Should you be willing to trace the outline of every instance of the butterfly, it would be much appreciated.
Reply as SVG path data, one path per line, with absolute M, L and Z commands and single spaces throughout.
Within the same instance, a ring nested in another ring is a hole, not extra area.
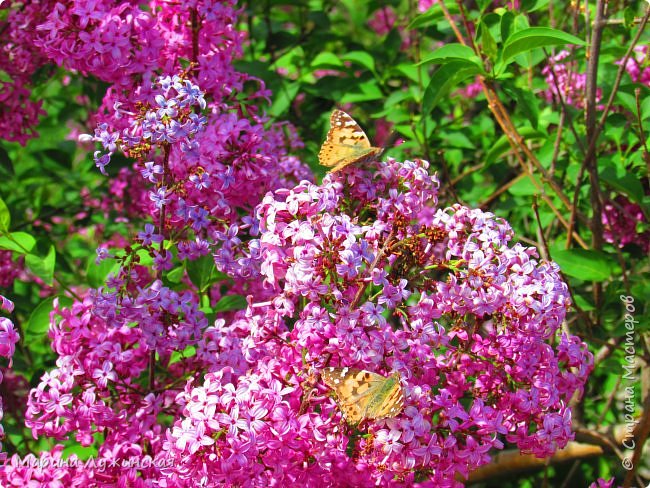
M 379 419 L 397 416 L 402 410 L 404 406 L 404 397 L 400 382 L 400 373 L 395 373 L 388 377 L 364 370 L 349 368 L 337 368 L 331 367 L 321 371 L 321 376 L 325 384 L 334 390 L 338 400 L 338 404 L 347 422 L 353 425 L 357 424 L 364 419 Z
M 330 116 L 330 129 L 318 155 L 320 164 L 329 168 L 331 172 L 336 172 L 351 164 L 364 162 L 380 157 L 385 149 L 372 146 L 366 134 L 352 117 L 343 111 L 335 109 Z

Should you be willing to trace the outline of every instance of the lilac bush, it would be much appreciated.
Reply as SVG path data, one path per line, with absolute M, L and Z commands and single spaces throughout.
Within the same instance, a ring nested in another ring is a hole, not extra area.
M 260 80 L 235 70 L 233 63 L 244 47 L 234 2 L 197 1 L 188 4 L 151 1 L 145 10 L 133 2 L 49 2 L 28 6 L 8 20 L 13 52 L 35 51 L 34 63 L 50 62 L 109 84 L 100 107 L 89 114 L 89 132 L 78 143 L 102 145 L 92 156 L 99 173 L 110 179 L 105 195 L 83 190 L 83 214 L 102 213 L 108 229 L 112 220 L 124 223 L 131 235 L 104 235 L 105 228 L 80 229 L 82 219 L 70 225 L 70 233 L 100 236 L 96 263 L 111 268 L 101 286 L 65 289 L 70 305 L 55 297 L 48 335 L 57 364 L 39 377 L 27 395 L 24 423 L 35 439 L 51 441 L 49 450 L 9 456 L 0 474 L 1 485 L 106 486 L 365 486 L 455 486 L 507 445 L 540 457 L 549 456 L 572 440 L 570 399 L 581 394 L 594 360 L 585 343 L 559 329 L 571 302 L 557 265 L 540 259 L 535 249 L 515 242 L 511 225 L 491 213 L 458 205 L 442 208 L 438 203 L 439 180 L 424 159 L 377 161 L 327 176 L 316 185 L 307 166 L 292 154 L 302 145 L 290 123 L 273 123 L 259 105 L 273 95 Z M 319 373 L 327 366 L 349 366 L 383 374 L 400 373 L 406 408 L 394 418 L 348 426 Z M 2 137 L 25 143 L 42 108 L 36 102 L 17 133 L 9 111 L 0 113 Z M 0 318 L 0 355 L 11 357 L 19 336 L 8 318 Z M 369 22 L 378 33 L 387 34 L 397 20 L 388 7 Z M 9 73 L 26 80 L 37 64 Z M 64 452 L 70 445 L 87 448 L 86 456 Z M 118 156 L 129 160 L 127 167 L 112 169 Z M 3 269 L 18 268 L 1 254 Z

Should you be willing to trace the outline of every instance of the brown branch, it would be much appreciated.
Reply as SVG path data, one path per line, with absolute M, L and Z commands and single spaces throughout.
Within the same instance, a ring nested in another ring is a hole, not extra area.
M 479 208 L 485 209 L 495 200 L 501 195 L 517 183 L 528 175 L 520 174 L 509 181 L 504 184 L 498 189 L 490 194 L 486 199 L 479 203 Z
M 515 474 L 535 470 L 543 469 L 549 465 L 553 465 L 571 461 L 591 458 L 604 455 L 605 451 L 602 447 L 597 445 L 574 442 L 569 442 L 567 446 L 550 458 L 538 458 L 533 455 L 523 455 L 517 450 L 511 450 L 502 452 L 494 456 L 491 463 L 481 467 L 471 473 L 468 480 L 469 483 L 477 483 L 502 478 L 510 478 Z
M 573 124 L 573 121 L 567 108 L 566 102 L 563 95 L 554 69 L 555 65 L 552 65 L 550 71 L 553 82 L 557 95 L 560 105 L 562 109 L 561 115 L 567 118 L 569 123 L 568 125 L 573 135 L 576 142 L 580 149 L 583 154 L 585 153 L 585 149 L 582 143 L 582 141 L 575 128 Z M 543 51 L 550 60 L 551 55 L 543 47 Z M 571 71 L 570 76 L 574 74 Z M 558 137 L 559 140 L 559 134 Z
M 647 144 L 647 140 L 643 126 L 641 112 L 641 106 L 640 95 L 641 91 L 638 87 L 635 90 L 635 97 L 637 114 L 637 123 L 639 127 L 639 138 L 640 138 L 643 150 L 643 157 L 646 163 L 648 174 L 650 174 L 650 156 Z
M 598 69 L 603 29 L 602 22 L 607 4 L 606 0 L 596 0 L 594 24 L 588 54 L 588 61 L 586 75 L 586 133 L 590 148 L 595 147 L 598 136 L 596 121 L 598 78 Z M 584 162 L 584 166 L 589 176 L 591 188 L 590 199 L 593 212 L 590 226 L 592 234 L 592 247 L 596 250 L 601 250 L 604 243 L 602 217 L 602 200 L 597 161 L 594 150 L 587 152 Z M 595 282 L 593 288 L 594 302 L 596 309 L 600 309 L 602 298 L 602 284 Z M 573 214 L 577 207 L 572 207 Z M 579 181 L 576 192 L 580 185 Z
M 484 77 L 478 76 L 487 100 L 489 107 L 502 129 L 515 153 L 516 158 L 524 171 L 530 178 L 535 187 L 539 190 L 541 196 L 565 228 L 569 230 L 569 224 L 560 212 L 555 207 L 541 185 L 534 179 L 532 171 L 526 163 L 521 153 L 522 152 L 535 169 L 549 185 L 568 210 L 570 202 L 557 181 L 550 177 L 537 158 L 528 147 L 522 137 L 514 126 L 510 117 L 491 84 Z M 440 5 L 444 15 L 461 44 L 468 45 L 445 5 L 441 1 Z M 472 43 L 472 47 L 479 57 L 480 53 Z M 575 241 L 581 241 L 580 237 L 575 233 Z
M 579 461 L 612 453 L 623 460 L 623 453 L 619 447 L 626 438 L 627 425 L 618 425 L 609 428 L 607 433 L 579 427 L 574 430 L 576 434 L 576 441 L 569 442 L 565 448 L 557 451 L 551 458 L 538 458 L 533 455 L 521 454 L 519 450 L 513 449 L 503 451 L 493 456 L 490 464 L 481 467 L 471 473 L 468 479 L 469 483 L 476 483 L 503 478 L 511 478 L 514 474 L 538 470 L 551 466 L 572 461 Z
M 614 99 L 619 87 L 626 69 L 627 62 L 631 56 L 635 47 L 639 40 L 650 16 L 650 5 L 641 21 L 639 28 L 619 66 L 613 87 L 606 105 L 602 113 L 599 124 L 594 131 L 591 138 L 588 137 L 588 146 L 583 165 L 584 166 L 590 161 L 595 159 L 597 140 L 605 125 L 607 116 L 613 105 Z M 567 248 L 570 247 L 573 229 L 575 225 L 577 207 L 573 207 L 570 221 L 570 226 L 567 239 Z M 576 192 L 580 191 L 579 190 L 581 178 L 576 181 Z M 592 195 L 595 193 L 592 187 Z M 581 174 L 585 173 L 581 169 Z

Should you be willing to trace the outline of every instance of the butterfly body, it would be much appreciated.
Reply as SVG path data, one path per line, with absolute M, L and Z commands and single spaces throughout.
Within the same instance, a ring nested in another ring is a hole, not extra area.
M 319 161 L 321 165 L 331 168 L 329 172 L 336 172 L 351 164 L 361 163 L 379 158 L 383 152 L 383 148 L 373 147 L 365 133 L 353 118 L 342 110 L 335 109 L 330 116 L 330 129 L 319 153 Z
M 351 424 L 357 424 L 364 419 L 375 420 L 390 417 L 394 417 L 400 413 L 404 405 L 404 398 L 401 386 L 399 372 L 387 377 L 364 370 L 349 368 L 327 368 L 321 372 L 321 376 L 325 384 L 334 390 L 339 406 L 347 421 Z

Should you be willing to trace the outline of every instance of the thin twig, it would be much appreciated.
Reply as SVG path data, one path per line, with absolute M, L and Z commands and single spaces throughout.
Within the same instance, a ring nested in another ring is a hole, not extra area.
M 472 166 L 451 180 L 451 184 L 454 186 L 456 185 L 466 177 L 475 172 L 481 169 L 485 166 L 485 163 L 480 163 L 473 166 Z
M 650 16 L 650 6 L 649 6 L 642 20 L 639 30 L 630 44 L 626 53 L 619 66 L 613 88 L 609 98 L 601 116 L 600 121 L 596 129 L 595 134 L 597 136 L 601 133 L 606 122 L 606 119 L 613 105 L 614 99 L 617 93 L 624 74 L 626 70 L 627 61 L 629 60 L 633 51 L 641 36 Z M 590 142 L 586 157 L 595 152 L 596 140 Z
M 502 194 L 524 178 L 528 175 L 521 173 L 509 181 L 493 192 L 484 200 L 479 204 L 479 208 L 485 209 L 495 200 Z
M 543 233 L 543 225 L 542 225 L 539 213 L 539 206 L 536 198 L 534 198 L 532 203 L 533 213 L 534 213 L 537 225 L 538 237 L 540 241 L 541 247 L 542 258 L 550 261 L 550 251 L 546 240 Z
M 550 72 L 562 110 L 561 115 L 566 116 L 569 122 L 568 126 L 572 133 L 576 142 L 580 149 L 583 154 L 585 153 L 585 147 L 583 146 L 581 137 L 578 134 L 573 124 L 573 120 L 568 111 L 566 103 L 562 94 L 558 80 L 553 66 L 551 66 Z M 546 57 L 550 59 L 552 56 L 543 48 Z M 570 72 L 569 74 L 571 75 L 574 73 Z
M 598 71 L 603 27 L 601 23 L 605 16 L 607 0 L 596 0 L 594 24 L 588 54 L 589 54 L 586 75 L 586 104 L 585 108 L 586 132 L 590 147 L 595 147 L 598 136 L 596 121 L 598 78 Z M 598 170 L 597 160 L 595 156 L 595 151 L 588 151 L 585 158 L 584 165 L 589 175 L 591 188 L 590 199 L 593 212 L 590 226 L 592 233 L 592 243 L 593 249 L 598 250 L 602 249 L 604 240 L 603 235 L 602 212 L 602 198 Z M 596 309 L 600 309 L 602 294 L 602 284 L 597 282 L 593 286 L 594 301 Z
M 647 144 L 647 141 L 643 127 L 641 115 L 640 89 L 636 87 L 635 92 L 637 123 L 639 127 L 639 138 L 640 138 L 643 150 L 643 157 L 646 163 L 648 172 L 650 175 L 650 156 Z
M 568 223 L 561 213 L 557 210 L 541 185 L 533 177 L 531 168 L 527 165 L 520 152 L 523 152 L 527 159 L 542 176 L 568 210 L 570 202 L 560 186 L 554 179 L 549 177 L 546 171 L 537 158 L 527 146 L 512 122 L 508 113 L 490 83 L 482 77 L 478 76 L 487 100 L 489 107 L 505 134 L 514 150 L 518 161 L 523 170 L 528 174 L 532 182 L 539 191 L 542 197 L 564 227 L 568 229 Z M 439 3 L 444 15 L 461 44 L 468 45 L 443 2 Z M 480 52 L 473 46 L 476 54 L 480 56 Z M 580 237 L 576 235 L 576 240 Z
M 560 119 L 557 128 L 557 132 L 554 144 L 553 153 L 551 162 L 549 170 L 549 174 L 553 177 L 555 176 L 555 171 L 559 155 L 561 142 L 562 138 L 563 129 L 566 116 L 566 112 L 563 110 L 560 114 Z

